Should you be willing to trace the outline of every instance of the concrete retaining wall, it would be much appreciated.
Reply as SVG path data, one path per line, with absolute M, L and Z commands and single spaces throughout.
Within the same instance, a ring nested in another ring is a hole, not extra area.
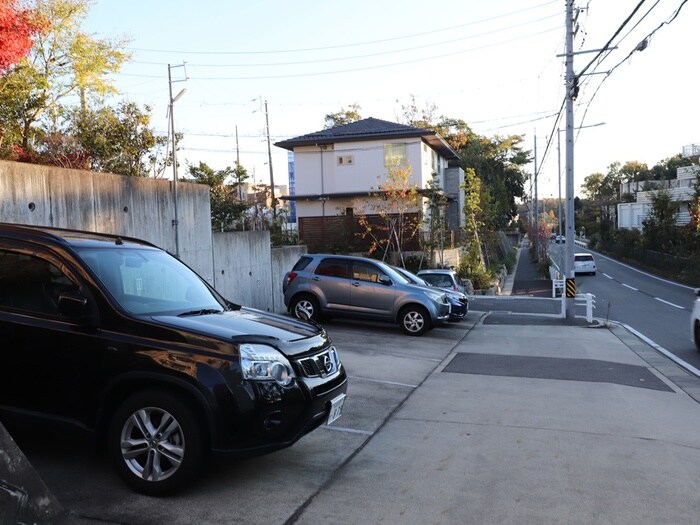
M 269 231 L 251 231 L 249 232 L 236 232 L 214 233 L 213 244 L 214 287 L 228 299 L 236 303 L 271 312 L 286 312 L 283 300 L 282 283 L 286 272 L 290 270 L 301 254 L 306 253 L 306 246 L 294 246 L 271 248 Z
M 175 217 L 173 192 L 171 181 L 116 175 L 5 161 L 0 161 L 0 221 L 5 222 L 76 229 L 135 237 L 147 240 L 175 254 L 175 229 L 172 223 Z M 212 242 L 209 191 L 207 186 L 188 183 L 178 183 L 179 257 L 211 283 L 213 278 L 211 260 Z

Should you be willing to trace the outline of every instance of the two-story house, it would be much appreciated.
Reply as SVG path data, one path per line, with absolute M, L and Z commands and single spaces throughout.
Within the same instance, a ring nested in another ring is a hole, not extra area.
M 362 120 L 278 142 L 274 144 L 291 152 L 289 164 L 290 194 L 288 198 L 294 205 L 300 240 L 308 245 L 325 249 L 346 247 L 350 244 L 357 246 L 358 217 L 376 216 L 378 208 L 387 195 L 381 190 L 389 178 L 391 169 L 402 168 L 409 174 L 408 184 L 414 184 L 423 197 L 418 209 L 407 210 L 411 214 L 427 216 L 432 213 L 427 204 L 429 184 L 433 177 L 446 201 L 439 212 L 445 219 L 448 230 L 456 237 L 464 223 L 463 212 L 462 169 L 448 167 L 448 161 L 458 159 L 457 153 L 434 131 L 371 118 Z

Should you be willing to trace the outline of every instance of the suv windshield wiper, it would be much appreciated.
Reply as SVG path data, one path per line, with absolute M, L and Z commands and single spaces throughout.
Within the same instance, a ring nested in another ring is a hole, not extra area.
M 193 316 L 213 314 L 221 313 L 224 310 L 218 309 L 197 309 L 178 314 L 178 317 Z

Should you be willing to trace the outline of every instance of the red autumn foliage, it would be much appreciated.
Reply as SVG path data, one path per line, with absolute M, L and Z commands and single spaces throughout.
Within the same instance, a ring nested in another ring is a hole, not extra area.
M 29 53 L 33 44 L 32 37 L 46 28 L 46 23 L 39 19 L 32 10 L 21 8 L 16 0 L 0 0 L 0 72 L 5 71 Z

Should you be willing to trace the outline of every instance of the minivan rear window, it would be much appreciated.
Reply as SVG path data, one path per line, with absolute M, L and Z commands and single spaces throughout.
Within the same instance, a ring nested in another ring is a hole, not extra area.
M 575 255 L 575 261 L 581 261 L 579 262 L 589 261 L 593 261 L 594 259 L 592 255 Z

